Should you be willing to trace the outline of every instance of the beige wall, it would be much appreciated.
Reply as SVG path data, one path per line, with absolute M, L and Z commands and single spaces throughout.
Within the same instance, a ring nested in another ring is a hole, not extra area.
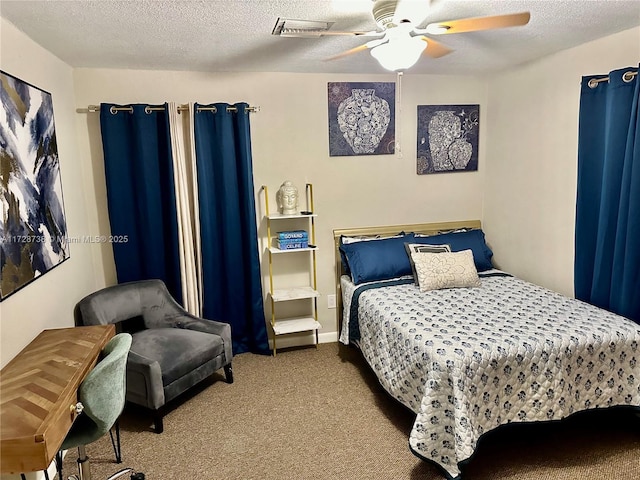
M 77 153 L 75 125 L 76 117 L 72 68 L 32 41 L 7 21 L 1 19 L 0 66 L 2 70 L 51 93 L 53 102 L 65 209 L 69 236 L 88 234 L 87 212 L 85 208 L 85 192 L 92 188 L 84 182 L 84 172 L 89 165 Z M 43 329 L 69 326 L 73 326 L 73 307 L 82 297 L 105 283 L 95 275 L 89 245 L 71 245 L 69 259 L 0 303 L 0 322 L 1 344 L 0 361 L 3 366 L 12 358 Z
M 638 27 L 564 51 L 513 71 L 496 75 L 489 82 L 487 135 L 489 139 L 483 217 L 485 230 L 495 252 L 495 260 L 500 267 L 528 280 L 572 296 L 573 291 L 574 228 L 577 173 L 577 145 L 580 80 L 583 75 L 607 74 L 610 70 L 637 65 L 640 58 L 640 27 Z
M 433 76 L 406 76 L 402 78 L 401 106 L 398 137 L 401 142 L 402 155 L 330 157 L 328 151 L 327 81 L 396 81 L 396 75 L 369 76 L 306 74 L 255 73 L 232 74 L 86 69 L 76 69 L 74 75 L 77 108 L 102 102 L 128 103 L 133 102 L 161 103 L 165 101 L 208 103 L 222 101 L 232 103 L 243 100 L 262 109 L 251 117 L 254 178 L 259 209 L 263 209 L 264 202 L 258 191 L 263 184 L 269 187 L 271 209 L 275 204 L 275 190 L 287 178 L 301 188 L 307 182 L 313 183 L 317 221 L 318 267 L 318 285 L 322 296 L 319 302 L 319 315 L 325 340 L 336 340 L 335 310 L 327 310 L 326 295 L 334 293 L 334 259 L 332 247 L 333 228 L 474 218 L 480 218 L 482 210 L 485 134 L 481 127 L 480 146 L 480 171 L 447 175 L 417 176 L 416 171 L 416 105 L 421 104 L 468 103 L 481 105 L 481 125 L 486 111 L 487 82 L 476 78 Z M 97 113 L 78 117 L 77 137 L 81 156 L 93 165 L 93 183 L 97 198 L 89 200 L 102 233 L 109 232 L 104 199 L 104 173 Z M 102 257 L 98 262 L 104 269 L 109 282 L 114 281 L 112 253 L 106 245 Z M 266 224 L 259 218 L 260 233 L 266 234 Z

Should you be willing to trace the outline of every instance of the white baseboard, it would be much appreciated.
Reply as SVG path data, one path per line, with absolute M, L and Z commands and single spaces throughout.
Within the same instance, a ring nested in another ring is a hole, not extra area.
M 299 334 L 294 334 L 278 336 L 276 340 L 276 345 L 277 349 L 301 346 L 314 345 L 315 343 L 315 332 L 306 332 Z M 334 331 L 335 332 L 318 333 L 318 343 L 333 343 L 338 341 L 338 333 Z M 269 345 L 272 350 L 273 348 L 273 338 L 269 338 Z
M 333 343 L 338 342 L 338 333 L 339 332 L 335 331 L 333 332 L 319 333 L 319 343 Z

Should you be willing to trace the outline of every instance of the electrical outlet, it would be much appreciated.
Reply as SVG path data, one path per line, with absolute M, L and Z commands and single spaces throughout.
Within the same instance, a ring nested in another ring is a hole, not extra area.
M 335 294 L 331 294 L 327 296 L 327 306 L 329 309 L 333 309 L 336 308 L 336 296 Z

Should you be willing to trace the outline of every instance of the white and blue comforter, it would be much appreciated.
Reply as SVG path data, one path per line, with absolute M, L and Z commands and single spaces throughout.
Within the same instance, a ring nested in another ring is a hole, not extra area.
M 411 450 L 418 456 L 436 463 L 452 478 L 460 475 L 459 463 L 471 458 L 480 435 L 506 423 L 559 420 L 577 411 L 621 405 L 640 406 L 640 326 L 627 319 L 510 276 L 483 277 L 481 287 L 421 292 L 412 281 L 359 291 L 345 276 L 341 281 L 346 314 L 352 301 L 357 299 L 355 322 L 344 321 L 340 340 L 344 343 L 356 343 L 383 386 L 390 394 L 417 414 L 409 441 Z

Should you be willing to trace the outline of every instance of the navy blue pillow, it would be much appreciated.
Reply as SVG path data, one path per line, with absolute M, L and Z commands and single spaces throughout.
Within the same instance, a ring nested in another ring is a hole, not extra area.
M 351 274 L 352 281 L 356 284 L 372 281 L 383 280 L 412 274 L 411 263 L 404 247 L 405 242 L 414 243 L 414 234 L 408 234 L 401 237 L 359 242 L 340 245 L 340 251 L 345 255 Z
M 419 243 L 436 245 L 449 244 L 452 252 L 456 252 L 464 250 L 471 249 L 473 253 L 474 262 L 479 273 L 480 272 L 494 268 L 491 260 L 493 253 L 486 243 L 484 232 L 480 229 L 474 229 L 462 232 L 454 232 L 422 237 L 415 237 L 413 243 Z
M 339 241 L 339 248 L 341 259 L 342 267 L 345 274 L 349 275 L 351 274 L 348 262 L 346 257 L 341 247 L 343 245 L 365 241 L 377 241 L 386 237 L 361 237 L 367 240 L 361 239 L 351 242 L 344 242 L 344 239 L 349 237 L 342 234 Z M 395 234 L 391 236 L 400 236 L 405 235 L 405 231 L 402 231 Z M 358 238 L 356 237 L 350 237 L 353 238 Z

